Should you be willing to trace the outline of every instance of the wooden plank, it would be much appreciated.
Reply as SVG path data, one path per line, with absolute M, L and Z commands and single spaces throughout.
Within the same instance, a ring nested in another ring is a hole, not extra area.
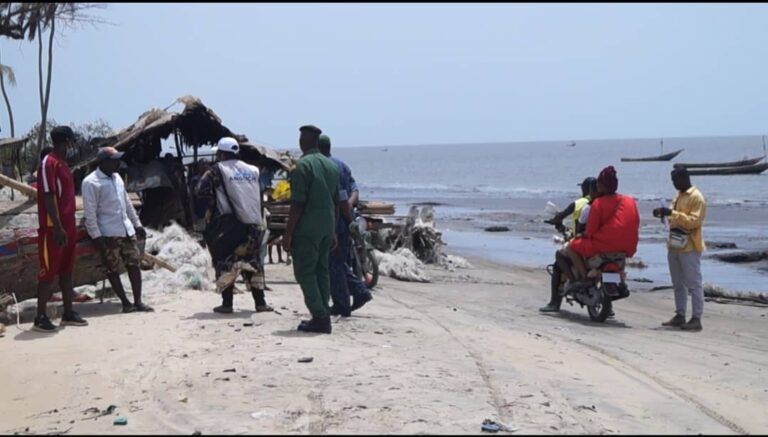
M 38 191 L 33 187 L 29 185 L 19 182 L 4 175 L 0 174 L 0 185 L 4 185 L 10 187 L 19 191 L 25 194 L 30 197 L 36 197 Z
M 143 258 L 148 261 L 153 263 L 174 273 L 178 270 L 173 266 L 164 260 L 160 258 L 145 252 L 143 255 Z

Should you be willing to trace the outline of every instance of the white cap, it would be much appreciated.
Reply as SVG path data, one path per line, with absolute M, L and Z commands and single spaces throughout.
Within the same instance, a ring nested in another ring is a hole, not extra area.
M 217 145 L 213 149 L 214 154 L 219 151 L 228 152 L 238 154 L 240 149 L 239 145 L 236 139 L 229 137 L 223 137 L 218 141 Z

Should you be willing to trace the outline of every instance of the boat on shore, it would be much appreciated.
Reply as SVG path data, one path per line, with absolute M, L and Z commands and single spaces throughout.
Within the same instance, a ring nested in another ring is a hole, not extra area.
M 678 163 L 674 164 L 675 167 L 696 168 L 714 168 L 737 167 L 749 166 L 754 165 L 766 158 L 762 155 L 761 157 L 745 159 L 738 161 L 715 163 Z
M 685 149 L 679 149 L 679 150 L 665 154 L 660 155 L 656 156 L 639 158 L 630 158 L 622 157 L 621 160 L 623 162 L 641 162 L 664 161 L 670 161 L 683 151 Z
M 768 170 L 768 163 L 763 163 L 734 167 L 711 168 L 701 169 L 696 169 L 688 170 L 688 174 L 694 176 L 717 175 L 735 175 L 756 174 L 760 174 L 766 170 Z

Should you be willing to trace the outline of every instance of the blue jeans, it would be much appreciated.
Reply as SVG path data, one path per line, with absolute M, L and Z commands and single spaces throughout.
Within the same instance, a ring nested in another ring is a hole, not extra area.
M 364 284 L 353 272 L 348 262 L 350 253 L 350 236 L 349 232 L 337 233 L 338 241 L 338 247 L 330 253 L 329 262 L 329 267 L 331 291 L 331 297 L 334 307 L 343 315 L 349 314 L 351 308 L 350 299 L 350 294 L 355 301 L 370 293 Z

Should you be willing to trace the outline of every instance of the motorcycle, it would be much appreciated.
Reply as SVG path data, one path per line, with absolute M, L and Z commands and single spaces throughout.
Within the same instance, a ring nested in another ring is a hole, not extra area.
M 351 226 L 350 241 L 351 246 L 350 250 L 351 264 L 354 274 L 370 289 L 376 286 L 379 276 L 379 268 L 378 263 L 373 253 L 374 249 L 371 240 L 370 225 L 368 220 L 360 214 L 356 213 L 355 222 L 356 226 Z
M 588 278 L 583 281 L 571 283 L 565 274 L 561 273 L 560 284 L 560 294 L 572 307 L 575 300 L 582 308 L 586 306 L 590 319 L 596 322 L 603 322 L 609 317 L 613 315 L 613 302 L 628 297 L 630 292 L 626 282 L 625 264 L 626 260 L 626 254 L 617 252 L 598 254 L 585 261 L 589 271 Z M 572 233 L 560 224 L 555 224 L 560 236 L 555 235 L 555 242 L 564 248 L 573 237 Z M 546 269 L 550 276 L 554 275 L 555 264 L 549 264 Z M 547 223 L 554 224 L 549 221 Z

